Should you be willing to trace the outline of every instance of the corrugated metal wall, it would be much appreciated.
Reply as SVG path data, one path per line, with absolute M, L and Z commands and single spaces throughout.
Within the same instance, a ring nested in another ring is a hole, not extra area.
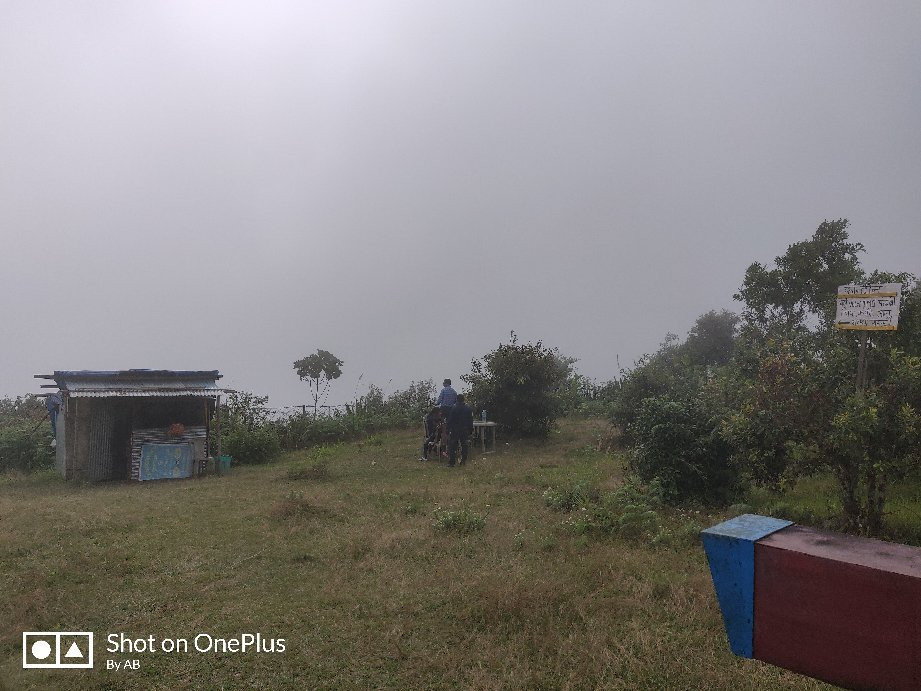
M 169 437 L 168 428 L 158 425 L 182 420 L 207 422 L 210 411 L 207 401 L 176 398 L 89 398 L 69 398 L 65 412 L 58 421 L 58 445 L 56 463 L 66 478 L 87 481 L 138 479 L 140 445 L 131 443 L 146 433 L 150 440 L 161 442 L 183 441 L 193 443 L 197 472 L 207 454 L 207 427 L 203 425 L 187 425 L 185 434 L 178 437 Z M 134 425 L 147 423 L 142 430 L 134 429 Z
M 112 401 L 101 400 L 90 403 L 91 407 L 88 427 L 89 441 L 88 458 L 85 459 L 82 479 L 90 481 L 97 481 L 113 479 L 117 476 L 116 469 L 116 461 L 113 446 L 113 437 L 114 415 L 112 409 Z
M 63 406 L 56 421 L 56 433 L 55 464 L 59 473 L 66 478 L 67 444 L 67 423 L 68 419 Z

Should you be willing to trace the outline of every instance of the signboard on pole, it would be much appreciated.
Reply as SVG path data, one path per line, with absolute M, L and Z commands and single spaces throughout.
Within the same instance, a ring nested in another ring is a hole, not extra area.
M 885 283 L 887 284 L 845 285 L 838 288 L 835 326 L 839 329 L 871 331 L 897 330 L 902 283 Z

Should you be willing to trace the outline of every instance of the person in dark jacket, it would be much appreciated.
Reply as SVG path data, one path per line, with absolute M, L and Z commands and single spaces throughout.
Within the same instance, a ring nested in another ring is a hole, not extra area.
M 448 434 L 449 456 L 449 466 L 455 466 L 457 445 L 461 446 L 461 465 L 466 462 L 469 450 L 469 437 L 473 430 L 473 418 L 471 409 L 465 404 L 463 395 L 459 394 L 455 404 L 451 409 L 446 423 Z
M 439 439 L 443 431 L 443 417 L 441 407 L 435 406 L 424 418 L 425 436 L 422 447 L 422 454 L 419 461 L 428 461 L 428 454 L 429 446 L 435 444 Z

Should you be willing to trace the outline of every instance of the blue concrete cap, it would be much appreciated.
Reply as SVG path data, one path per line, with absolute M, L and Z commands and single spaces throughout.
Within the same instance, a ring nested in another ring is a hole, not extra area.
M 707 556 L 712 578 L 722 614 L 731 650 L 737 656 L 751 658 L 753 654 L 754 570 L 754 545 L 759 540 L 792 524 L 791 521 L 750 514 L 744 514 L 702 531 L 701 538 Z
M 758 515 L 750 514 L 744 514 L 718 524 L 701 532 L 705 535 L 713 535 L 746 540 L 754 542 L 792 524 L 791 521 Z

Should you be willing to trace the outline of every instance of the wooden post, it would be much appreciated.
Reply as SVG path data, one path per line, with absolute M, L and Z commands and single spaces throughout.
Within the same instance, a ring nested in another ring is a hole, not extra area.
M 216 448 L 215 471 L 216 472 L 220 462 L 222 448 L 221 443 L 221 423 L 220 400 L 220 394 L 216 398 L 215 426 L 216 440 Z
M 858 358 L 856 384 L 856 388 L 857 392 L 863 391 L 866 386 L 866 355 L 868 340 L 868 335 L 866 331 L 861 331 L 860 336 L 860 342 Z
M 206 465 L 210 449 L 210 417 L 209 413 L 208 398 L 203 398 L 204 414 L 204 424 L 206 429 L 205 452 L 205 457 L 204 461 Z M 200 475 L 204 474 L 201 465 L 201 460 L 196 465 L 195 469 L 196 475 Z

